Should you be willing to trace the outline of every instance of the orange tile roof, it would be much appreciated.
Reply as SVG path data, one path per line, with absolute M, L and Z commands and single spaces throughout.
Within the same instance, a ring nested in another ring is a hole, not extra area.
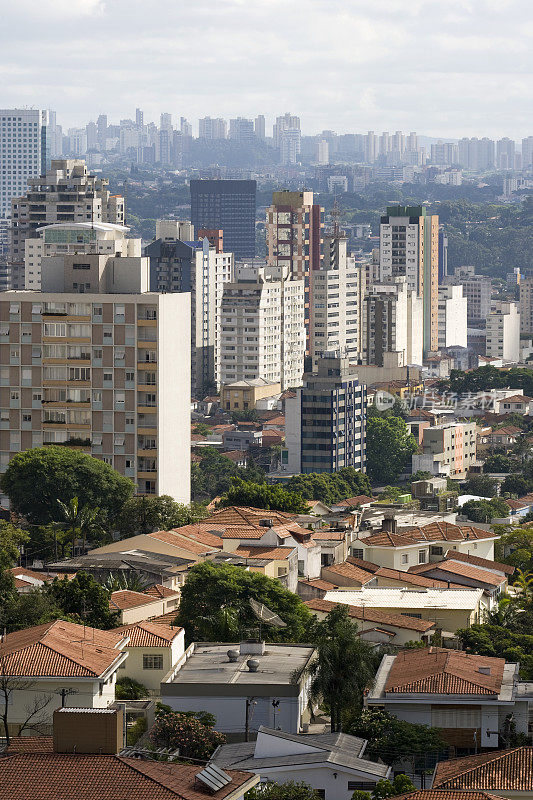
M 180 590 L 172 589 L 169 587 L 164 586 L 160 584 L 155 584 L 144 591 L 145 594 L 156 598 L 161 598 L 176 597 L 180 595 Z
M 179 626 L 174 624 L 180 610 L 176 609 L 161 615 L 148 618 L 150 622 L 160 625 L 166 625 L 175 628 L 179 628 Z
M 355 565 L 365 570 L 365 571 L 375 573 L 380 567 L 372 562 L 359 558 L 352 556 L 348 556 L 346 560 L 347 562 Z
M 224 529 L 223 526 L 210 523 L 206 520 L 201 522 L 187 525 L 177 528 L 172 529 L 172 532 L 189 540 L 214 548 L 222 548 L 221 535 Z
M 487 585 L 494 586 L 498 586 L 505 581 L 505 577 L 497 575 L 486 570 L 473 565 L 461 562 L 455 562 L 451 560 L 445 560 L 432 565 L 432 568 L 455 575 L 462 576 Z
M 115 629 L 117 633 L 122 633 L 128 635 L 130 640 L 128 647 L 170 647 L 173 640 L 183 628 L 177 627 L 173 627 L 153 621 L 142 621 L 130 625 L 126 625 Z
M 337 574 L 346 578 L 352 579 L 357 583 L 364 584 L 373 579 L 374 575 L 348 562 L 342 562 L 344 563 L 330 565 L 324 568 L 328 570 L 329 573 Z
M 103 631 L 60 620 L 56 620 L 52 622 L 8 634 L 0 645 L 0 656 L 5 674 L 19 677 L 98 677 L 113 665 L 122 654 L 118 648 L 124 638 L 122 633 L 114 631 Z
M 225 529 L 222 535 L 222 539 L 261 539 L 269 529 L 265 527 L 257 527 L 241 525 L 242 526 L 232 525 Z
M 244 557 L 251 559 L 287 560 L 296 549 L 293 547 L 272 547 L 268 546 L 262 547 L 244 546 L 240 546 L 236 549 L 235 554 Z
M 385 688 L 386 693 L 403 693 L 484 695 L 491 696 L 498 695 L 501 688 L 505 659 L 484 657 L 463 652 L 430 647 L 423 650 L 404 650 L 397 655 L 390 670 Z M 484 668 L 490 669 L 490 675 L 479 671 Z
M 11 800 L 15 797 L 25 800 L 71 800 L 82 797 L 86 800 L 129 800 L 140 797 L 144 800 L 204 800 L 208 796 L 217 800 L 223 800 L 241 788 L 242 792 L 256 783 L 257 779 L 252 773 L 234 770 L 225 770 L 232 779 L 229 784 L 213 793 L 205 791 L 195 778 L 202 767 L 170 763 L 166 763 L 108 755 L 25 752 L 5 756 L 2 760 L 0 788 L 0 800 Z
M 529 792 L 533 792 L 533 747 L 523 746 L 514 749 L 480 754 L 451 760 L 438 763 L 435 772 L 433 785 L 437 788 L 467 790 L 473 789 L 482 790 Z
M 147 594 L 131 590 L 118 590 L 110 594 L 110 608 L 113 610 L 126 610 L 132 608 L 140 607 L 147 604 L 155 602 L 156 598 Z
M 327 591 L 339 588 L 338 586 L 328 581 L 320 579 L 315 579 L 311 580 L 302 580 L 298 583 L 309 586 L 315 588 Z
M 315 540 L 336 541 L 343 541 L 347 538 L 348 531 L 340 531 L 325 529 L 321 528 L 313 532 L 313 537 Z
M 433 622 L 410 617 L 404 615 L 391 613 L 381 610 L 363 607 L 348 605 L 348 612 L 349 616 L 359 619 L 382 624 L 387 624 L 395 627 L 409 629 L 424 633 L 436 626 Z M 337 603 L 323 599 L 316 598 L 304 602 L 311 610 L 319 611 L 327 613 L 336 607 Z
M 213 549 L 206 546 L 190 539 L 185 540 L 185 538 L 178 536 L 172 531 L 157 531 L 147 535 L 151 538 L 157 540 L 197 555 L 202 554 Z
M 257 526 L 260 519 L 273 519 L 276 524 L 283 524 L 288 521 L 294 520 L 297 515 L 273 510 L 260 509 L 248 507 L 230 506 L 219 509 L 212 514 L 210 519 L 217 524 L 238 525 L 252 525 Z
M 53 577 L 45 573 L 41 573 L 33 571 L 23 567 L 14 567 L 9 570 L 13 575 L 13 576 L 24 580 L 24 578 L 29 578 L 43 582 L 43 583 L 52 581 Z M 29 581 L 25 581 L 25 585 L 33 585 Z
M 405 527 L 394 533 L 382 531 L 361 540 L 365 545 L 380 546 L 398 546 L 414 544 L 424 541 L 454 541 L 477 540 L 495 538 L 495 533 L 471 526 L 460 526 L 445 522 L 435 522 L 422 527 L 416 526 Z
M 373 498 L 365 495 L 361 495 L 337 502 L 332 505 L 339 506 L 344 506 L 354 508 L 361 505 L 373 502 Z
M 479 791 L 433 790 L 419 790 L 398 796 L 395 800 L 501 800 L 503 799 L 491 793 Z
M 483 567 L 496 570 L 508 575 L 512 575 L 515 571 L 515 567 L 507 564 L 505 564 L 469 554 L 464 553 L 450 549 L 446 552 L 445 556 L 447 560 L 457 560 L 470 563 L 476 566 Z
M 532 402 L 532 398 L 520 395 L 513 395 L 513 396 L 501 398 L 499 401 L 501 403 L 513 402 L 514 403 L 528 403 Z
M 441 580 L 429 578 L 416 574 L 384 567 L 380 567 L 377 571 L 374 572 L 374 575 L 395 580 L 402 581 L 408 584 L 437 588 L 448 588 L 448 582 Z

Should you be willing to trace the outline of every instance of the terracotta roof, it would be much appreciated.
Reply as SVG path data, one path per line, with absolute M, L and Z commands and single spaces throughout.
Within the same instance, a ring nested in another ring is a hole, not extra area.
M 153 621 L 143 621 L 115 629 L 117 633 L 122 633 L 128 635 L 130 639 L 129 646 L 134 647 L 169 647 L 174 638 L 183 630 L 179 627 L 173 627 Z
M 504 500 L 504 501 L 511 509 L 518 510 L 524 509 L 529 507 L 532 503 L 528 502 L 522 500 L 509 498 Z
M 414 585 L 439 588 L 448 588 L 448 582 L 441 580 L 426 577 L 412 573 L 406 572 L 385 567 L 380 567 L 374 574 L 379 577 L 379 576 L 405 582 L 405 583 Z
M 342 531 L 326 529 L 323 528 L 312 532 L 313 537 L 315 540 L 336 541 L 343 541 L 347 538 L 348 531 Z
M 522 746 L 516 749 L 485 753 L 446 761 L 438 763 L 435 772 L 433 785 L 437 788 L 468 790 L 472 789 L 501 791 L 533 792 L 533 747 Z
M 186 525 L 172 530 L 172 532 L 189 540 L 214 548 L 222 548 L 221 535 L 224 529 L 224 526 L 213 524 L 207 520 L 202 522 Z
M 358 583 L 364 584 L 373 579 L 373 575 L 358 567 L 353 564 L 346 562 L 338 564 L 333 564 L 323 568 L 330 573 L 337 574 L 346 578 L 351 579 Z
M 404 650 L 397 655 L 390 670 L 385 687 L 387 693 L 457 694 L 494 696 L 499 694 L 502 682 L 505 659 L 487 657 L 469 654 L 462 651 L 455 651 L 431 647 L 423 650 Z M 486 674 L 479 669 L 488 669 L 491 674 Z
M 315 579 L 311 580 L 302 580 L 298 583 L 309 586 L 315 588 L 327 591 L 332 590 L 338 588 L 334 583 L 320 579 Z
M 346 560 L 347 562 L 359 567 L 368 572 L 375 573 L 380 567 L 380 566 L 369 561 L 352 556 L 348 556 Z
M 371 608 L 348 605 L 348 614 L 351 617 L 381 624 L 387 624 L 398 628 L 414 630 L 423 633 L 435 627 L 433 622 L 428 621 Z M 336 607 L 337 603 L 323 599 L 316 598 L 304 602 L 311 610 L 320 611 L 327 613 Z
M 148 534 L 149 537 L 195 554 L 202 554 L 213 549 L 213 548 L 197 542 L 189 538 L 185 541 L 183 537 L 178 536 L 172 531 L 159 531 Z
M 496 570 L 506 574 L 511 575 L 515 572 L 515 567 L 505 564 L 469 554 L 453 550 L 448 550 L 446 554 L 446 559 L 451 560 L 456 560 L 470 563 L 476 566 L 483 567 Z
M 532 398 L 520 395 L 513 395 L 513 396 L 502 398 L 497 402 L 502 403 L 510 402 L 517 403 L 521 402 L 526 404 L 532 401 Z
M 175 628 L 179 628 L 179 626 L 174 624 L 179 612 L 178 609 L 176 609 L 161 615 L 148 618 L 150 622 L 160 625 L 166 625 Z
M 503 800 L 497 796 L 491 793 L 479 791 L 436 790 L 418 790 L 413 792 L 401 795 L 395 798 L 395 800 Z
M 224 531 L 222 535 L 222 539 L 261 539 L 269 529 L 265 527 L 257 527 L 241 525 L 241 526 L 236 525 L 234 526 L 228 526 Z
M 340 501 L 337 503 L 332 504 L 336 506 L 350 507 L 354 508 L 361 505 L 373 502 L 373 498 L 365 495 L 360 495 Z
M 291 554 L 296 551 L 294 547 L 275 547 L 267 546 L 263 547 L 243 546 L 239 546 L 235 552 L 236 555 L 252 559 L 284 560 L 289 558 Z
M 211 520 L 217 524 L 236 525 L 252 525 L 257 526 L 260 519 L 273 519 L 276 524 L 281 524 L 294 519 L 297 515 L 273 510 L 260 509 L 248 507 L 230 506 L 215 511 L 211 516 Z
M 1 762 L 0 800 L 11 800 L 16 797 L 26 800 L 72 800 L 83 796 L 84 800 L 129 800 L 139 796 L 147 800 L 173 800 L 177 797 L 183 800 L 204 800 L 208 796 L 217 800 L 222 800 L 249 783 L 249 789 L 257 780 L 254 774 L 235 770 L 226 770 L 233 780 L 223 788 L 213 793 L 203 790 L 195 778 L 201 768 L 197 766 L 165 763 L 126 758 L 110 755 L 86 754 L 66 754 L 27 752 L 5 756 Z
M 10 745 L 3 751 L 6 753 L 13 754 L 17 753 L 36 752 L 49 753 L 53 752 L 53 736 L 41 736 L 29 737 L 19 736 L 10 738 Z
M 144 591 L 145 594 L 156 598 L 161 598 L 176 597 L 180 595 L 180 589 L 176 590 L 159 584 L 155 584 Z
M 237 450 L 233 451 L 225 451 L 223 455 L 230 460 L 235 463 L 246 460 L 247 451 L 243 450 Z
M 521 429 L 511 425 L 505 426 L 496 430 L 493 430 L 491 435 L 494 436 L 501 435 L 505 435 L 514 436 L 519 433 L 522 433 Z
M 110 608 L 113 610 L 125 610 L 142 606 L 156 601 L 156 598 L 147 594 L 131 590 L 117 590 L 119 591 L 112 592 L 110 598 Z
M 461 526 L 446 522 L 435 522 L 422 527 L 414 526 L 403 528 L 395 533 L 391 533 L 383 531 L 361 540 L 365 545 L 382 546 L 390 546 L 388 547 L 416 544 L 423 541 L 454 541 L 477 540 L 492 538 L 496 538 L 493 532 L 470 526 Z
M 113 665 L 122 653 L 118 648 L 125 636 L 117 631 L 103 631 L 60 620 L 48 623 L 8 634 L 0 645 L 0 653 L 5 674 L 24 677 L 98 677 Z
M 498 586 L 506 579 L 502 576 L 499 576 L 486 570 L 473 565 L 461 562 L 457 562 L 450 560 L 446 560 L 431 565 L 432 568 L 455 575 L 466 577 L 478 582 L 492 586 Z
M 53 580 L 53 577 L 45 573 L 41 573 L 33 571 L 23 567 L 14 567 L 10 569 L 10 571 L 14 577 L 22 579 L 28 578 L 42 582 L 49 582 Z M 30 583 L 30 581 L 25 581 L 25 585 L 36 585 Z

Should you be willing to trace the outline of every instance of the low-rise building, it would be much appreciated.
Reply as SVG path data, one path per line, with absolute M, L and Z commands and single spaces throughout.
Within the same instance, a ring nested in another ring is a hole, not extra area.
M 215 727 L 235 741 L 243 740 L 247 733 L 254 738 L 260 726 L 278 727 L 289 733 L 299 733 L 310 718 L 308 689 L 310 680 L 305 670 L 316 655 L 313 647 L 295 644 L 267 644 L 254 640 L 233 644 L 192 643 L 175 668 L 161 681 L 161 700 L 176 710 L 187 711 L 203 710 L 213 714 L 217 721 Z
M 430 647 L 422 650 L 403 650 L 397 655 L 384 655 L 373 686 L 366 699 L 368 707 L 379 707 L 406 721 L 440 728 L 442 736 L 453 746 L 473 752 L 481 748 L 498 748 L 499 736 L 504 729 L 508 716 L 512 714 L 517 732 L 527 733 L 529 700 L 518 693 L 518 663 L 507 663 L 503 658 L 489 658 L 458 651 Z
M 223 769 L 233 769 L 250 771 L 260 776 L 262 782 L 272 781 L 278 783 L 292 781 L 306 784 L 316 790 L 324 800 L 350 800 L 354 790 L 361 789 L 371 790 L 379 780 L 388 779 L 392 768 L 381 762 L 377 763 L 364 758 L 367 741 L 344 733 L 305 735 L 295 735 L 261 726 L 255 742 L 220 745 L 210 761 Z
M 129 624 L 154 617 L 165 613 L 163 599 L 136 591 L 130 590 L 118 590 L 111 593 L 109 601 L 110 610 L 117 613 L 122 624 Z
M 115 631 L 128 637 L 128 643 L 124 646 L 129 658 L 120 665 L 119 677 L 128 677 L 136 680 L 148 688 L 152 694 L 159 696 L 161 679 L 172 669 L 184 652 L 184 628 L 161 624 L 154 620 L 138 622 L 120 627 Z
M 464 792 L 488 790 L 492 793 L 509 800 L 530 800 L 533 796 L 533 747 L 524 746 L 515 748 L 485 753 L 439 762 L 434 771 L 432 787 L 443 792 L 457 791 Z
M 258 378 L 251 378 L 224 384 L 221 386 L 220 395 L 220 403 L 223 410 L 230 411 L 242 411 L 255 409 L 258 402 L 266 398 L 279 397 L 281 394 L 281 383 L 260 377 Z
M 476 440 L 477 434 L 475 422 L 466 422 L 464 423 L 452 423 L 424 428 L 422 437 L 421 452 L 412 455 L 412 466 L 413 472 L 420 470 L 428 471 L 433 475 L 464 476 L 472 463 L 476 462 Z

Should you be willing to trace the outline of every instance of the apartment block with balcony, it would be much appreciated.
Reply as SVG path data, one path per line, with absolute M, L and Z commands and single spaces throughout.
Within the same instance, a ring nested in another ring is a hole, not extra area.
M 53 445 L 76 447 L 104 461 L 133 480 L 138 494 L 168 494 L 183 503 L 190 500 L 190 338 L 188 334 L 190 303 L 188 294 L 153 294 L 138 287 L 130 290 L 131 276 L 126 279 L 112 264 L 129 259 L 106 259 L 100 255 L 43 258 L 43 279 L 46 283 L 47 261 L 52 261 L 50 282 L 59 281 L 59 261 L 64 269 L 63 291 L 39 292 L 7 291 L 0 298 L 0 472 L 5 470 L 11 458 L 24 449 Z
M 421 452 L 412 455 L 412 468 L 413 472 L 420 470 L 428 471 L 433 475 L 465 476 L 469 468 L 476 460 L 477 435 L 475 422 L 444 424 L 424 429 Z

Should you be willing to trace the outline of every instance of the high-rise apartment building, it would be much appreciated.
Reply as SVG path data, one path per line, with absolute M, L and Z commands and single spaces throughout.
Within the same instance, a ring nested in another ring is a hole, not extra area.
M 416 292 L 409 289 L 405 278 L 397 278 L 387 283 L 371 285 L 367 290 L 363 303 L 363 319 L 362 330 L 364 363 L 368 365 L 385 366 L 385 353 L 398 353 L 398 366 L 404 366 L 413 364 L 422 365 L 423 351 L 423 332 L 421 323 L 423 302 Z
M 32 288 L 26 286 L 24 264 L 26 239 L 37 236 L 37 229 L 53 223 L 77 223 L 84 222 L 124 224 L 124 198 L 119 195 L 110 196 L 107 180 L 90 174 L 84 161 L 75 159 L 52 160 L 50 169 L 40 176 L 28 179 L 27 194 L 12 199 L 12 217 L 10 231 L 9 263 L 10 277 L 9 289 Z
M 254 125 L 254 131 L 256 139 L 263 140 L 265 139 L 265 119 L 264 115 L 259 115 L 255 118 Z
M 240 117 L 230 120 L 229 135 L 229 139 L 242 143 L 251 143 L 254 139 L 254 124 L 253 120 Z
M 186 504 L 190 498 L 190 359 L 188 325 L 190 310 L 189 295 L 148 293 L 148 259 L 132 259 L 93 253 L 47 257 L 43 258 L 42 292 L 7 291 L 0 298 L 0 472 L 5 470 L 11 458 L 23 449 L 54 444 L 79 448 L 106 462 L 133 480 L 138 494 L 167 494 Z
M 531 168 L 533 165 L 533 136 L 529 136 L 522 139 L 522 169 L 526 170 Z
M 47 140 L 47 112 L 27 109 L 1 109 L 0 114 L 0 219 L 8 219 L 11 215 L 11 203 L 13 198 L 25 193 L 28 179 L 38 175 L 47 168 L 47 154 L 49 147 Z
M 471 138 L 464 137 L 458 141 L 458 163 L 463 167 L 475 171 L 479 171 L 489 169 L 495 167 L 495 145 L 494 141 L 485 137 L 479 139 L 475 137 Z
M 533 334 L 533 274 L 521 275 L 520 282 L 520 303 L 519 307 L 520 313 L 520 328 L 521 334 L 528 335 Z
M 445 475 L 464 476 L 476 459 L 477 435 L 475 422 L 466 422 L 462 423 L 450 423 L 424 428 L 420 452 L 412 455 L 412 472 L 419 470 L 428 471 L 433 475 Z
M 199 120 L 199 138 L 209 140 L 218 140 L 227 138 L 227 122 L 221 118 L 215 118 L 205 117 Z
M 310 314 L 310 354 L 315 362 L 317 357 L 323 356 L 327 352 L 336 351 L 356 362 L 360 358 L 362 351 L 362 308 L 366 279 L 366 269 L 362 263 L 357 263 L 354 257 L 347 255 L 347 238 L 341 233 L 335 232 L 323 237 L 323 260 L 319 269 L 313 272 L 313 289 Z
M 292 277 L 288 267 L 255 267 L 246 265 L 237 269 L 234 282 L 224 284 L 221 307 L 220 360 L 220 375 L 222 385 L 241 380 L 261 378 L 271 382 L 280 383 L 283 389 L 300 385 L 304 367 L 305 341 L 304 314 L 304 280 Z
M 520 360 L 520 314 L 516 304 L 507 302 L 497 302 L 487 318 L 486 327 L 486 356 L 501 359 L 505 361 L 515 363 Z
M 289 269 L 293 277 L 304 281 L 305 293 L 305 321 L 309 349 L 310 343 L 310 309 L 314 272 L 320 268 L 322 261 L 322 240 L 324 209 L 314 203 L 313 191 L 294 192 L 285 190 L 273 193 L 273 203 L 267 210 L 266 220 L 267 224 L 267 259 L 269 264 Z
M 191 219 L 195 229 L 222 229 L 227 252 L 232 252 L 236 259 L 247 259 L 255 257 L 255 229 L 256 191 L 257 185 L 255 180 L 190 180 L 191 202 Z
M 514 141 L 506 137 L 497 141 L 496 146 L 496 165 L 499 170 L 514 170 L 515 166 L 516 146 Z
M 463 287 L 459 285 L 441 285 L 439 289 L 438 318 L 438 348 L 442 349 L 453 346 L 467 347 L 467 298 L 463 296 Z
M 353 467 L 358 470 L 365 471 L 366 386 L 359 383 L 356 368 L 351 366 L 348 357 L 341 358 L 337 354 L 318 359 L 316 370 L 305 374 L 303 386 L 296 391 L 297 397 L 286 400 L 286 450 L 282 451 L 282 468 L 291 473 L 329 473 L 336 472 L 345 467 Z
M 462 285 L 463 289 L 463 294 L 467 299 L 467 319 L 469 325 L 474 326 L 484 323 L 491 311 L 491 302 L 492 282 L 489 277 L 475 274 L 475 267 L 469 265 L 461 267 L 454 268 L 454 274 L 448 276 L 445 280 L 446 284 Z
M 430 154 L 430 161 L 432 165 L 449 166 L 455 165 L 459 163 L 459 153 L 457 143 L 445 143 L 439 142 L 431 145 Z
M 294 164 L 298 162 L 301 149 L 301 141 L 300 118 L 287 113 L 284 115 L 276 118 L 276 122 L 273 127 L 273 134 L 274 146 L 278 148 L 280 152 L 280 162 L 285 165 Z
M 217 253 L 206 238 L 201 241 L 182 241 L 178 238 L 170 239 L 166 237 L 157 239 L 146 247 L 145 252 L 150 259 L 150 290 L 160 292 L 190 292 L 191 296 L 191 392 L 204 394 L 220 383 L 219 362 L 220 309 L 224 284 L 233 278 L 233 253 Z M 160 232 L 171 233 L 167 231 L 160 227 Z
M 382 281 L 389 281 L 399 277 L 405 277 L 408 289 L 417 293 L 423 300 L 423 345 L 424 353 L 437 351 L 438 345 L 438 278 L 439 256 L 439 219 L 437 215 L 428 215 L 425 206 L 408 207 L 400 206 L 387 207 L 387 215 L 381 218 L 380 231 L 380 275 Z

